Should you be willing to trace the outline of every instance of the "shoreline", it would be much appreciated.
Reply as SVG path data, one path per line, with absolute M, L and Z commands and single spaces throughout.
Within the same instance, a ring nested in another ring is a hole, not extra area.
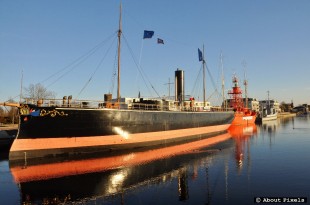
M 280 112 L 282 113 L 278 113 L 277 117 L 280 118 L 291 117 L 295 117 L 296 115 L 296 113 L 284 112 Z
M 4 124 L 0 123 L 0 131 L 13 130 L 18 129 L 18 124 Z

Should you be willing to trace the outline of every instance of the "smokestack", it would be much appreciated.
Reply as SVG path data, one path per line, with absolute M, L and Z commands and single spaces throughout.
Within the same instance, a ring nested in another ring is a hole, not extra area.
M 175 72 L 175 101 L 179 101 L 180 102 L 184 101 L 184 71 L 182 70 L 177 69 Z

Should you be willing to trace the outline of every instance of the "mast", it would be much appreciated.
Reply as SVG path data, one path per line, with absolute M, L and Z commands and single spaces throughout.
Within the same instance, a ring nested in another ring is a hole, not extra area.
M 225 108 L 227 108 L 227 104 L 225 98 L 225 92 L 224 94 L 225 90 L 225 86 L 224 75 L 223 64 L 222 53 L 221 51 L 220 58 L 221 63 L 222 75 L 222 92 L 223 104 L 223 108 L 227 109 Z
M 244 79 L 245 93 L 245 102 L 246 106 L 244 107 L 248 108 L 248 97 L 247 92 L 248 82 L 246 78 L 246 74 L 244 78 L 246 79 Z
M 248 95 L 247 91 L 248 83 L 246 75 L 246 62 L 245 59 L 242 63 L 242 64 L 244 67 L 244 79 L 245 93 L 245 108 L 248 108 Z
M 170 82 L 170 78 L 168 78 L 168 83 L 163 84 L 166 85 L 168 85 L 168 98 L 169 100 L 171 96 L 170 93 L 170 85 L 174 83 L 172 83 Z
M 203 54 L 202 56 L 203 60 L 202 58 L 203 66 L 203 96 L 204 108 L 206 105 L 206 84 L 205 69 L 206 63 L 204 57 L 204 44 L 203 46 Z
M 20 89 L 20 97 L 19 102 L 20 104 L 22 100 L 22 96 L 23 92 L 22 94 L 23 82 L 23 70 L 22 68 L 21 77 L 21 82 L 20 86 L 21 84 Z
M 120 4 L 120 13 L 119 22 L 118 39 L 118 79 L 117 96 L 117 102 L 120 102 L 120 58 L 121 42 L 122 26 L 122 4 Z
M 268 105 L 270 109 L 270 104 L 269 95 L 270 91 L 268 89 L 267 93 L 268 97 Z

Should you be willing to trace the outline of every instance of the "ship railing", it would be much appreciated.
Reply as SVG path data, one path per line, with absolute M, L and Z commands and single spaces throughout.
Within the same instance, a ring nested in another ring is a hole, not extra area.
M 131 109 L 138 110 L 162 110 L 162 106 L 158 104 L 154 104 L 138 103 L 134 103 L 133 105 L 132 103 Z
M 212 107 L 209 109 L 208 110 L 204 109 L 202 108 L 204 107 L 183 107 L 179 109 L 183 111 L 194 112 L 218 112 L 229 111 L 233 111 L 233 109 L 231 108 L 226 108 L 216 107 Z
M 217 107 L 211 107 L 211 111 L 214 112 L 218 112 L 229 111 L 233 111 L 233 108 L 229 108 Z
M 31 104 L 36 105 L 39 107 L 63 107 L 82 108 L 98 108 L 100 104 L 104 103 L 104 101 L 86 100 L 72 100 L 70 99 L 65 101 L 62 99 L 43 99 L 37 100 L 28 98 L 23 102 L 26 104 Z
M 61 107 L 82 108 L 101 108 L 122 109 L 126 109 L 147 110 L 167 110 L 169 109 L 164 107 L 160 104 L 156 104 L 138 103 L 115 102 L 107 101 L 85 100 L 59 99 L 43 99 L 37 100 L 28 98 L 22 103 L 27 104 L 31 104 L 36 105 L 39 107 Z
M 112 103 L 107 101 L 85 100 L 68 100 L 64 101 L 63 99 L 52 99 L 36 100 L 28 98 L 23 102 L 26 104 L 33 104 L 39 107 L 60 107 L 83 108 L 102 108 L 121 109 L 144 110 L 173 111 L 196 112 L 206 112 L 210 111 L 213 112 L 232 111 L 232 108 L 212 107 L 208 110 L 204 110 L 203 107 L 189 106 L 181 106 L 173 104 L 173 105 L 154 104 L 140 103 L 136 103 L 116 102 Z

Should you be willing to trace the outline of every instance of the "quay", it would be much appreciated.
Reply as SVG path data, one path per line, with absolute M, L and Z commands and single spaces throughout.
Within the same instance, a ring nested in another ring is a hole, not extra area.
M 18 124 L 13 124 L 5 125 L 0 123 L 0 152 L 9 150 L 17 134 L 18 126 Z
M 296 116 L 296 113 L 284 112 L 279 112 L 277 116 L 279 118 L 294 117 Z

